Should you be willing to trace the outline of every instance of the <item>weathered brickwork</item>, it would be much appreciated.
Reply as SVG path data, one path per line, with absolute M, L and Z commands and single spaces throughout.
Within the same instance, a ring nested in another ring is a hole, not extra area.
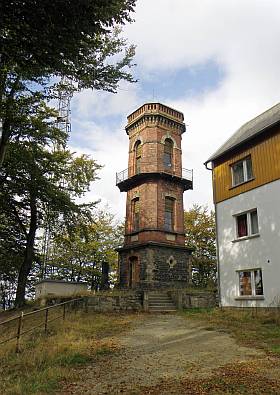
M 151 180 L 128 191 L 127 195 L 126 216 L 127 220 L 125 229 L 126 237 L 125 244 L 134 243 L 131 239 L 131 233 L 134 233 L 132 221 L 132 212 L 133 207 L 132 202 L 134 198 L 138 197 L 140 205 L 140 221 L 139 228 L 140 232 L 137 242 L 146 242 L 151 240 L 159 242 L 167 242 L 166 235 L 164 231 L 165 197 L 168 196 L 174 198 L 175 203 L 174 208 L 174 228 L 173 232 L 177 233 L 174 241 L 169 241 L 170 244 L 176 244 L 185 245 L 184 227 L 183 206 L 183 191 L 181 186 L 166 180 Z
M 183 210 L 183 192 L 191 187 L 182 176 L 182 165 L 181 136 L 185 129 L 183 114 L 159 103 L 147 103 L 128 116 L 126 131 L 129 137 L 129 152 L 127 177 L 122 178 L 118 185 L 121 191 L 127 191 L 125 235 L 124 247 L 119 249 L 119 283 L 120 287 L 134 288 L 185 287 L 188 283 L 190 262 L 190 252 L 185 246 L 185 238 Z

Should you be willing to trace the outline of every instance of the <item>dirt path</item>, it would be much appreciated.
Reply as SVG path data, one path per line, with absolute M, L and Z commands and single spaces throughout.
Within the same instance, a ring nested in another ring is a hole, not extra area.
M 134 328 L 127 333 L 112 339 L 121 345 L 121 350 L 115 354 L 99 357 L 97 361 L 81 371 L 82 380 L 76 383 L 72 383 L 59 394 L 90 394 L 94 395 L 109 394 L 135 394 L 151 393 L 146 388 L 154 388 L 161 383 L 167 380 L 177 381 L 187 377 L 188 379 L 202 378 L 210 375 L 213 369 L 230 363 L 264 358 L 264 354 L 260 351 L 254 349 L 238 346 L 233 339 L 226 333 L 210 330 L 195 321 L 183 318 L 179 315 L 145 315 L 135 324 Z

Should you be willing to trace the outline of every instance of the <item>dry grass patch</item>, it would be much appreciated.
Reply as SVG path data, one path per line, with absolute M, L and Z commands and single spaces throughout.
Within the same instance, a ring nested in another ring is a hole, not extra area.
M 12 395 L 42 394 L 54 392 L 59 386 L 59 382 L 70 378 L 74 380 L 77 373 L 77 367 L 88 363 L 100 355 L 116 352 L 119 346 L 109 337 L 130 327 L 130 323 L 138 316 L 134 315 L 98 314 L 86 314 L 82 312 L 69 315 L 63 323 L 61 320 L 50 323 L 48 334 L 46 336 L 40 329 L 22 339 L 22 351 L 19 355 L 15 353 L 15 345 L 13 341 L 0 348 L 0 393 Z
M 216 308 L 214 309 L 194 309 L 186 310 L 182 313 L 185 318 L 192 318 L 202 322 L 207 327 L 205 329 L 223 331 L 232 334 L 239 344 L 262 349 L 275 355 L 280 355 L 280 317 L 278 311 L 249 309 L 222 309 Z
M 146 387 L 141 391 L 141 395 L 169 395 L 174 394 L 179 395 L 227 395 L 232 394 L 237 395 L 241 395 L 245 394 L 250 395 L 279 395 L 280 391 L 280 383 L 279 379 L 267 375 L 268 371 L 276 365 L 275 359 L 265 358 L 266 359 L 255 361 L 250 361 L 231 364 L 226 365 L 213 370 L 211 376 L 205 378 L 197 379 L 169 380 L 163 380 L 159 385 L 152 387 Z

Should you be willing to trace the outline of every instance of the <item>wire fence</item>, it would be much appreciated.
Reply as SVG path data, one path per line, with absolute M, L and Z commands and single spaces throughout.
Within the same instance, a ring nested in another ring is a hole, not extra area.
M 30 312 L 24 313 L 24 312 L 10 319 L 0 322 L 0 346 L 10 341 L 16 341 L 15 351 L 20 353 L 20 342 L 22 336 L 35 331 L 36 329 L 41 328 L 46 335 L 48 332 L 49 324 L 54 321 L 61 319 L 64 321 L 69 312 L 75 312 L 79 309 L 87 309 L 87 298 L 78 298 L 53 305 Z

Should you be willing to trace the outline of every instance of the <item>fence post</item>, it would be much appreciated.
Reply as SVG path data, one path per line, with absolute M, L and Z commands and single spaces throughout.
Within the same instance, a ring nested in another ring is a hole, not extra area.
M 85 297 L 84 302 L 84 307 L 85 313 L 88 313 L 88 297 Z
M 66 304 L 64 304 L 63 307 L 63 322 L 65 320 L 66 310 Z
M 47 329 L 48 319 L 48 313 L 49 309 L 47 307 L 45 317 L 45 333 L 47 333 Z
M 16 349 L 16 353 L 19 353 L 20 351 L 20 339 L 22 326 L 23 314 L 24 314 L 22 311 L 20 317 L 19 315 L 18 327 L 17 334 Z

